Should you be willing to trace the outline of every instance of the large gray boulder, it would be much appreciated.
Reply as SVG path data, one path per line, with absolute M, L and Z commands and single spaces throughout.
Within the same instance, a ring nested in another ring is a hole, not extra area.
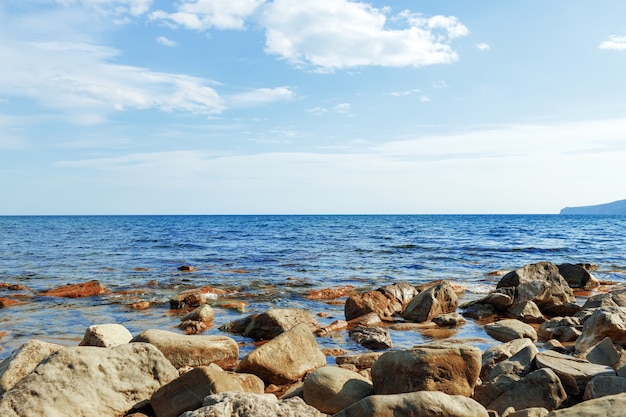
M 547 417 L 623 417 L 626 409 L 626 393 L 622 393 L 614 395 L 607 396 L 582 402 L 571 407 L 553 411 Z
M 11 389 L 5 393 L 0 402 L 0 415 L 26 417 L 79 416 L 120 417 L 138 403 L 149 399 L 158 388 L 178 377 L 178 372 L 157 348 L 152 345 L 144 343 L 133 343 L 110 348 L 82 347 L 71 347 L 60 350 L 41 363 L 34 371 L 22 379 Z
M 203 401 L 203 407 L 196 410 L 183 413 L 180 417 L 286 417 L 306 416 L 309 417 L 327 417 L 327 415 L 308 405 L 299 397 L 294 397 L 283 400 L 279 400 L 272 394 L 261 394 L 234 392 L 226 392 L 207 396 Z
M 271 309 L 253 317 L 243 334 L 244 336 L 249 337 L 255 340 L 269 340 L 289 330 L 299 324 L 306 324 L 312 333 L 318 330 L 321 326 L 313 314 L 306 310 L 293 308 L 284 308 L 282 309 Z
M 35 369 L 39 363 L 54 353 L 64 348 L 63 346 L 32 339 L 23 344 L 20 348 L 16 349 L 11 355 L 0 363 L 0 396 L 5 392 L 13 387 L 16 383 Z
M 534 264 L 530 264 L 516 270 L 510 272 L 503 276 L 497 285 L 497 288 L 506 287 L 515 287 L 515 302 L 533 301 L 542 311 L 558 305 L 575 302 L 575 298 L 572 290 L 566 281 L 560 273 L 557 266 L 549 262 L 542 262 Z
M 132 342 L 140 342 L 149 343 L 157 347 L 174 366 L 179 369 L 190 366 L 202 366 L 214 363 L 224 369 L 230 369 L 234 368 L 237 362 L 239 354 L 239 347 L 236 341 L 230 337 L 222 336 L 198 335 L 186 335 L 164 330 L 151 329 L 143 332 L 133 338 Z
M 371 369 L 372 379 L 376 394 L 396 394 L 417 391 L 440 391 L 452 395 L 458 395 L 471 396 L 478 379 L 481 367 L 481 350 L 473 346 L 460 344 L 430 344 L 428 345 L 416 346 L 410 349 L 387 352 L 374 362 Z
M 419 416 L 454 417 L 485 417 L 489 415 L 486 409 L 476 401 L 461 395 L 450 395 L 437 391 L 420 391 L 393 395 L 375 395 L 369 396 L 336 414 L 332 417 L 390 417 L 394 416 L 401 417 Z
M 610 338 L 613 343 L 619 345 L 626 347 L 626 307 L 608 306 L 610 307 L 601 307 L 594 311 L 593 313 L 584 323 L 581 336 L 576 340 L 576 352 L 584 352 L 591 348 L 605 338 Z

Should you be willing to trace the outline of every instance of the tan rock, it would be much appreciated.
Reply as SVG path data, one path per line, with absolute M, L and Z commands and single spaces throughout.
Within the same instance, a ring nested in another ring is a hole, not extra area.
M 336 365 L 354 365 L 358 369 L 366 369 L 371 368 L 373 364 L 384 352 L 371 352 L 367 353 L 348 356 L 339 356 L 335 358 Z
M 176 368 L 183 368 L 189 366 L 198 366 L 207 365 L 214 363 L 224 369 L 230 369 L 234 368 L 237 362 L 239 354 L 239 348 L 237 342 L 231 338 L 224 336 L 186 335 L 163 330 L 152 329 L 144 331 L 131 340 L 134 342 L 144 342 L 152 344 L 157 347 Z
M 515 339 L 505 343 L 493 346 L 484 351 L 481 358 L 482 364 L 480 378 L 486 380 L 488 375 L 500 362 L 510 358 L 524 349 L 534 345 L 530 339 L 526 338 L 519 339 Z
M 63 346 L 32 339 L 23 344 L 20 348 L 16 349 L 9 357 L 0 362 L 0 396 L 5 392 L 12 388 L 16 383 L 35 369 L 39 363 L 54 353 L 62 349 Z
M 178 376 L 178 372 L 155 346 L 144 343 L 131 343 L 110 348 L 72 347 L 61 349 L 39 365 L 34 371 L 23 378 L 11 389 L 5 393 L 0 402 L 0 416 L 27 416 L 31 417 L 76 416 L 120 417 L 137 404 L 150 398 L 154 391 Z
M 442 314 L 451 313 L 455 312 L 458 306 L 458 298 L 453 288 L 449 283 L 444 281 L 423 291 L 414 297 L 401 314 L 404 319 L 416 322 L 424 322 Z
M 402 305 L 397 299 L 386 296 L 382 291 L 368 291 L 351 295 L 346 301 L 344 307 L 344 312 L 346 320 L 351 320 L 369 313 L 374 313 L 381 317 L 390 317 L 402 310 Z
M 319 348 L 309 326 L 301 322 L 289 330 L 255 349 L 242 359 L 236 369 L 237 372 L 256 374 L 267 384 L 271 383 L 281 385 L 298 381 L 319 367 L 326 365 L 326 358 Z
M 584 323 L 581 336 L 576 340 L 576 352 L 585 352 L 597 343 L 608 337 L 615 344 L 626 346 L 626 307 L 619 307 L 612 306 L 598 308 Z
M 393 395 L 375 395 L 369 396 L 336 414 L 332 417 L 372 417 L 413 416 L 462 417 L 488 417 L 488 412 L 484 407 L 472 399 L 459 395 L 450 395 L 436 391 L 420 391 Z
M 577 404 L 571 407 L 553 411 L 547 417 L 623 417 L 626 409 L 626 393 L 623 393 L 590 400 Z
M 344 369 L 334 366 L 324 366 L 314 371 L 304 380 L 303 389 L 303 397 L 306 403 L 325 413 L 334 414 L 370 395 L 374 395 L 374 390 L 370 381 L 355 372 Z
M 315 316 L 306 310 L 293 308 L 286 308 L 282 309 L 271 309 L 258 315 L 253 317 L 243 334 L 244 336 L 249 337 L 255 340 L 269 340 L 289 330 L 299 324 L 306 324 L 311 332 L 314 332 L 321 327 Z
M 157 417 L 177 417 L 184 412 L 199 409 L 202 405 L 202 399 L 209 395 L 224 392 L 250 392 L 262 394 L 264 390 L 264 385 L 260 378 L 250 374 L 242 374 L 225 371 L 215 364 L 197 367 L 185 373 L 176 379 L 158 389 L 152 396 L 150 400 L 151 405 Z
M 133 336 L 127 328 L 119 324 L 111 323 L 113 324 L 107 324 L 93 325 L 88 327 L 82 340 L 79 345 L 82 346 L 111 347 L 128 343 L 132 340 Z
M 372 365 L 372 380 L 376 394 L 394 394 L 418 391 L 439 391 L 452 395 L 460 395 L 471 396 L 478 379 L 481 366 L 481 350 L 470 345 L 456 344 L 428 344 L 414 347 L 410 349 L 386 352 Z

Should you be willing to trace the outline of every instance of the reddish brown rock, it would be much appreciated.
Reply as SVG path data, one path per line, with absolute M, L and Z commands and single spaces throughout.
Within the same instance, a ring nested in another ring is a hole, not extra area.
M 352 285 L 345 285 L 347 286 L 332 288 L 327 288 L 319 290 L 312 290 L 306 297 L 310 299 L 321 300 L 334 299 L 350 295 L 356 291 Z
M 0 308 L 5 308 L 20 304 L 24 303 L 21 301 L 8 298 L 0 298 Z
M 48 290 L 41 293 L 40 296 L 70 298 L 79 298 L 100 295 L 108 293 L 108 291 L 98 280 L 94 280 L 83 283 L 67 285 L 53 289 Z
M 344 309 L 346 320 L 351 320 L 369 313 L 375 313 L 381 317 L 390 317 L 401 310 L 402 306 L 400 302 L 394 298 L 393 299 L 388 297 L 380 291 L 367 291 L 350 296 L 346 301 Z

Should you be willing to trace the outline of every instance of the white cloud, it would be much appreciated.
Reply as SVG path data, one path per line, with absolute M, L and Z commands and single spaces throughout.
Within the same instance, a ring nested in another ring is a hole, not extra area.
M 243 107 L 261 105 L 279 101 L 285 101 L 295 99 L 295 92 L 290 87 L 282 86 L 283 87 L 269 88 L 261 88 L 225 97 L 229 107 Z
M 411 95 L 421 93 L 421 90 L 416 88 L 417 89 L 412 89 L 400 91 L 397 91 L 389 93 L 391 96 L 398 97 L 402 97 Z
M 318 70 L 327 71 L 365 66 L 413 67 L 454 62 L 459 58 L 449 44 L 453 39 L 467 35 L 468 31 L 455 17 L 437 16 L 426 18 L 406 11 L 393 17 L 390 23 L 387 18 L 388 9 L 378 9 L 365 3 L 342 0 L 319 0 L 312 2 L 297 0 L 276 0 L 263 7 L 261 22 L 266 31 L 266 52 L 277 55 L 295 65 L 312 66 Z M 405 26 L 397 30 L 396 25 Z M 394 22 L 394 28 L 389 27 Z
M 315 108 L 307 109 L 307 113 L 308 112 L 316 116 L 320 116 L 325 115 L 328 111 L 328 109 L 321 107 L 313 107 Z
M 116 16 L 122 16 L 129 15 L 135 17 L 145 14 L 150 8 L 154 0 L 56 0 L 56 2 L 64 6 L 79 4 L 97 11 L 102 14 Z
M 39 43 L 13 41 L 0 44 L 0 53 L 11 62 L 11 66 L 0 66 L 0 93 L 8 96 L 25 97 L 52 109 L 60 109 L 82 114 L 75 121 L 102 121 L 101 114 L 117 110 L 132 109 L 155 109 L 163 111 L 184 111 L 207 114 L 220 113 L 224 108 L 223 100 L 211 86 L 209 80 L 178 74 L 155 72 L 144 68 L 114 64 L 109 61 L 119 53 L 115 49 L 87 43 L 49 42 Z
M 476 43 L 476 48 L 482 51 L 486 51 L 490 50 L 490 45 L 486 43 L 478 43 L 477 45 Z
M 342 114 L 347 114 L 350 112 L 351 106 L 349 103 L 340 103 L 334 107 L 335 112 Z
M 609 39 L 600 43 L 599 48 L 609 50 L 616 50 L 621 51 L 626 50 L 626 36 L 619 36 L 611 35 Z
M 164 36 L 160 36 L 156 38 L 156 41 L 160 44 L 165 46 L 172 47 L 176 46 L 177 44 L 175 41 L 171 40 Z
M 164 21 L 175 26 L 181 26 L 188 29 L 203 31 L 214 27 L 218 29 L 243 29 L 247 18 L 256 11 L 258 7 L 265 3 L 265 0 L 182 0 L 177 6 L 176 11 L 171 13 L 161 10 L 151 13 L 150 19 Z

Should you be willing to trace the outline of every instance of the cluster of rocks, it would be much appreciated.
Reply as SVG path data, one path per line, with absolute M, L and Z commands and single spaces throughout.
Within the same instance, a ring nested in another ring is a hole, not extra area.
M 0 415 L 9 417 L 42 416 L 224 417 L 229 416 L 295 416 L 384 417 L 392 415 L 454 417 L 519 417 L 622 416 L 626 403 L 626 287 L 617 286 L 587 298 L 583 305 L 578 305 L 572 288 L 587 289 L 600 285 L 584 266 L 543 263 L 528 265 L 504 275 L 493 292 L 460 308 L 463 314 L 458 313 L 458 285 L 441 280 L 418 288 L 403 282 L 364 292 L 341 289 L 322 293 L 329 298 L 338 293 L 348 296 L 344 305 L 345 318 L 323 327 L 309 311 L 297 309 L 273 309 L 222 325 L 222 331 L 242 335 L 255 341 L 255 348 L 241 358 L 239 344 L 231 336 L 198 334 L 214 320 L 210 303 L 216 300 L 206 289 L 173 297 L 171 307 L 194 309 L 182 317 L 181 328 L 185 333 L 153 329 L 134 336 L 119 323 L 89 326 L 79 346 L 65 347 L 36 340 L 29 341 L 0 363 Z M 409 328 L 424 322 L 443 327 L 464 325 L 466 318 L 476 319 L 499 344 L 483 350 L 462 341 L 443 341 L 394 350 L 388 328 Z M 317 339 L 338 332 L 347 332 L 351 339 L 373 351 L 354 355 L 320 350 Z M 333 364 L 327 359 L 327 355 L 335 355 Z

